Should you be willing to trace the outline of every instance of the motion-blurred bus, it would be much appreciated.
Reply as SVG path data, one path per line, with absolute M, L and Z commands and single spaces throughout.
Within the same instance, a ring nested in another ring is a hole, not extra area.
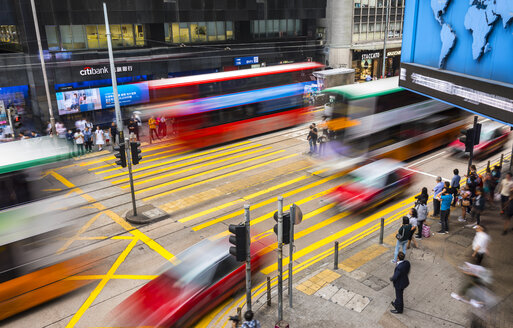
M 74 225 L 70 218 L 74 209 L 86 202 L 77 197 L 67 197 L 56 195 L 45 195 L 42 191 L 41 177 L 48 164 L 69 158 L 69 150 L 66 140 L 49 137 L 43 137 L 0 144 L 0 152 L 3 156 L 0 161 L 0 321 L 37 305 L 65 294 L 86 284 L 91 281 L 78 281 L 67 279 L 73 275 L 90 270 L 96 264 L 93 256 L 84 253 L 84 249 L 60 253 L 58 251 L 66 241 L 61 239 L 75 232 L 70 230 Z
M 148 82 L 151 104 L 133 109 L 141 111 L 144 121 L 151 116 L 163 116 L 173 119 L 173 130 L 182 144 L 191 148 L 201 148 L 296 125 L 309 120 L 310 105 L 304 96 L 307 85 L 311 84 L 313 79 L 312 72 L 324 66 L 317 63 L 301 63 L 215 73 L 153 81 Z
M 332 131 L 332 140 L 329 144 L 328 151 L 336 159 L 329 163 L 325 164 L 328 169 L 330 165 L 333 170 L 342 170 L 347 165 L 351 166 L 367 158 L 390 158 L 403 161 L 452 142 L 460 133 L 461 128 L 465 126 L 469 116 L 463 111 L 446 104 L 403 89 L 398 86 L 398 77 L 386 79 L 359 84 L 336 87 L 323 90 L 332 100 L 330 116 L 327 123 L 328 130 Z

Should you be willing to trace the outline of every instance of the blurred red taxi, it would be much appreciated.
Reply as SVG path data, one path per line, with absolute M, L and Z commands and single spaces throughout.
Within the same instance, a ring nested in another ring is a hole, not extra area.
M 405 164 L 401 162 L 389 159 L 380 159 L 350 172 L 344 176 L 342 184 L 335 189 L 330 195 L 329 200 L 337 203 L 337 207 L 342 211 L 357 211 L 370 209 L 388 200 L 406 190 L 413 182 L 414 171 L 410 170 L 404 169 Z
M 238 290 L 245 285 L 245 270 L 244 263 L 238 262 L 228 252 L 230 245 L 227 237 L 214 241 L 206 239 L 196 244 L 177 255 L 173 262 L 163 268 L 163 273 L 145 285 L 116 307 L 113 313 L 116 317 L 116 323 L 125 326 L 188 327 L 198 320 Z M 270 245 L 270 241 L 266 239 L 251 242 L 251 272 L 256 272 L 264 263 L 265 248 Z
M 474 146 L 473 155 L 477 158 L 485 158 L 486 156 L 502 149 L 508 140 L 509 135 L 510 133 L 509 128 L 499 123 L 490 121 L 482 123 L 481 129 L 480 140 L 479 144 Z M 459 139 L 449 144 L 449 147 L 455 155 L 465 155 L 465 146 Z

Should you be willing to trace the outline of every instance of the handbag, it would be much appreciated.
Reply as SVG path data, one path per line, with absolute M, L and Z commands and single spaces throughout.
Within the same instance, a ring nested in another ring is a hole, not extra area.
M 402 227 L 401 227 L 400 230 L 402 229 L 402 233 L 397 233 L 396 235 L 396 239 L 399 240 L 403 239 L 405 231 L 404 227 Z
M 462 203 L 461 201 L 462 206 L 467 207 L 465 206 L 470 206 L 470 200 L 466 199 L 462 199 Z

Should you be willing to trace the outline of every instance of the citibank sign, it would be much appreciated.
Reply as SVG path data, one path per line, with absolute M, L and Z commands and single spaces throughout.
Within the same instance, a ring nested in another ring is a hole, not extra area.
M 81 70 L 80 71 L 80 75 L 84 76 L 91 75 L 108 74 L 109 72 L 109 71 L 108 67 L 95 68 L 89 67 L 85 67 Z

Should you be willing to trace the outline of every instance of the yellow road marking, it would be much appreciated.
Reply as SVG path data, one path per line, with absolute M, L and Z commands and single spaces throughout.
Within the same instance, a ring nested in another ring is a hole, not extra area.
M 268 165 L 269 164 L 297 156 L 299 154 L 293 154 L 291 155 L 285 156 L 265 162 L 251 166 L 228 173 L 201 181 L 188 185 L 184 186 L 165 192 L 148 197 L 143 199 L 143 201 L 147 201 L 167 195 L 199 185 L 218 180 L 227 177 Z M 198 176 L 206 173 L 203 172 L 196 175 L 172 181 L 155 186 L 144 189 L 136 193 L 142 192 L 159 188 L 176 183 L 177 182 L 186 180 L 193 177 Z M 281 150 L 271 153 L 267 154 L 248 160 L 238 162 L 238 164 L 243 164 L 243 163 L 256 160 L 260 158 L 264 158 L 275 154 L 283 152 L 285 150 Z M 228 165 L 223 168 L 231 167 Z
M 144 155 L 143 159 L 145 160 L 140 161 L 140 165 L 141 164 L 150 162 L 167 158 L 190 152 L 190 150 L 179 152 L 177 151 L 182 150 L 187 148 L 185 147 L 179 147 L 169 150 L 165 151 L 147 155 Z M 108 167 L 112 167 L 116 163 L 110 163 L 104 165 L 88 169 L 89 171 L 93 171 Z M 146 160 L 146 158 L 152 157 L 164 154 L 169 154 L 167 153 L 171 153 L 171 155 L 163 156 Z
M 107 160 L 112 160 L 116 158 L 114 156 L 110 156 L 105 158 L 78 164 L 80 165 L 78 166 L 86 166 L 95 164 L 103 162 Z M 161 145 L 153 147 L 145 148 L 142 149 L 142 153 L 147 152 L 153 150 L 169 147 L 180 144 L 178 143 L 170 143 L 172 144 Z
M 249 141 L 237 144 L 236 144 L 199 153 L 195 153 L 184 157 L 177 158 L 164 162 L 150 165 L 133 170 L 133 172 L 138 172 L 147 170 L 153 168 L 158 167 L 177 162 L 182 161 L 189 159 L 232 148 L 249 143 Z M 260 144 L 257 144 L 240 149 L 218 154 L 213 156 L 202 159 L 196 161 L 188 162 L 188 164 L 192 164 L 198 162 L 205 161 L 203 160 L 214 158 L 225 155 L 238 152 L 243 150 L 258 147 L 263 145 Z M 133 176 L 135 178 L 143 177 L 148 175 L 166 171 L 170 168 L 165 168 L 156 170 Z M 104 179 L 109 179 L 128 174 L 125 172 L 115 174 L 104 177 Z M 117 183 L 130 180 L 127 178 L 123 178 L 112 182 Z M 102 172 L 97 172 L 96 174 L 104 173 Z
M 288 197 L 317 186 L 324 183 L 342 176 L 344 174 L 340 173 L 322 179 L 293 190 L 286 193 L 281 196 Z M 215 224 L 226 220 L 243 214 L 245 210 L 241 210 L 234 212 L 206 222 L 192 228 L 195 232 L 196 231 L 203 229 Z M 274 202 L 276 202 L 276 198 L 271 198 L 256 204 L 250 206 L 252 210 L 265 206 Z M 252 225 L 262 221 L 255 220 L 251 220 Z
M 360 267 L 364 264 L 370 261 L 388 251 L 387 247 L 380 245 L 372 245 L 342 261 L 339 265 L 339 267 L 347 272 L 351 272 Z
M 120 255 L 104 277 L 101 280 L 96 287 L 89 296 L 79 309 L 74 315 L 71 320 L 66 326 L 66 328 L 70 328 L 75 326 L 85 312 L 92 304 L 96 298 L 102 290 L 118 268 L 124 261 L 130 252 L 136 244 L 138 240 L 137 239 L 133 239 Z
M 383 217 L 387 214 L 404 206 L 414 201 L 415 195 L 405 200 L 376 213 L 342 230 L 325 238 L 321 239 L 314 243 L 294 253 L 294 259 L 298 259 L 314 251 L 323 246 L 349 234 Z M 277 269 L 277 264 L 273 264 L 261 270 L 261 272 L 267 275 Z M 288 265 L 288 259 L 284 259 L 284 265 Z M 341 213 L 336 215 L 337 217 L 345 213 Z
M 210 166 L 216 164 L 223 163 L 230 160 L 235 159 L 256 153 L 271 149 L 273 147 L 268 147 L 264 148 L 258 149 L 245 153 L 243 153 L 229 157 L 220 159 L 215 161 L 202 164 L 191 167 L 188 167 L 182 170 L 177 171 L 144 180 L 135 182 L 134 185 L 138 185 L 165 178 L 171 176 L 190 171 L 200 168 Z M 195 175 L 189 176 L 186 178 L 191 178 L 195 176 L 199 176 L 224 169 L 232 166 L 239 165 L 245 161 L 241 161 L 213 169 L 207 171 L 201 172 Z M 163 170 L 168 171 L 174 168 L 186 165 L 190 163 L 184 163 L 177 165 L 163 169 Z M 124 185 L 120 187 L 125 189 L 130 187 L 130 185 Z M 192 162 L 203 161 L 206 159 L 199 159 Z M 247 161 L 255 160 L 253 158 L 246 160 Z
M 42 189 L 42 191 L 60 191 L 63 189 L 61 188 L 56 188 L 52 189 Z
M 216 317 L 218 313 L 220 313 L 224 307 L 225 307 L 231 302 L 233 302 L 234 298 L 230 297 L 213 310 L 211 312 L 195 325 L 195 328 L 206 328 L 208 327 L 208 323 Z
M 85 232 L 97 219 L 102 213 L 101 211 L 94 216 L 84 225 L 83 225 L 75 235 L 67 240 L 65 244 L 57 251 L 57 254 L 61 254 L 63 252 L 75 241 L 79 238 L 81 234 Z
M 237 204 L 254 198 L 259 196 L 273 191 L 287 186 L 303 180 L 308 178 L 311 176 L 302 176 L 285 182 L 260 191 L 254 193 L 247 196 L 244 196 L 236 200 L 211 208 L 195 214 L 189 216 L 177 221 L 184 223 L 190 221 L 194 219 L 211 213 Z
M 175 256 L 168 251 L 159 244 L 131 225 L 126 221 L 118 215 L 112 211 L 107 209 L 104 205 L 98 202 L 91 196 L 83 192 L 83 191 L 61 175 L 51 170 L 50 174 L 59 181 L 67 187 L 71 189 L 70 192 L 75 192 L 79 195 L 85 199 L 90 203 L 97 209 L 101 211 L 108 216 L 114 221 L 120 225 L 128 232 L 132 234 L 132 235 L 146 244 L 152 249 L 162 256 L 167 260 L 170 260 Z

